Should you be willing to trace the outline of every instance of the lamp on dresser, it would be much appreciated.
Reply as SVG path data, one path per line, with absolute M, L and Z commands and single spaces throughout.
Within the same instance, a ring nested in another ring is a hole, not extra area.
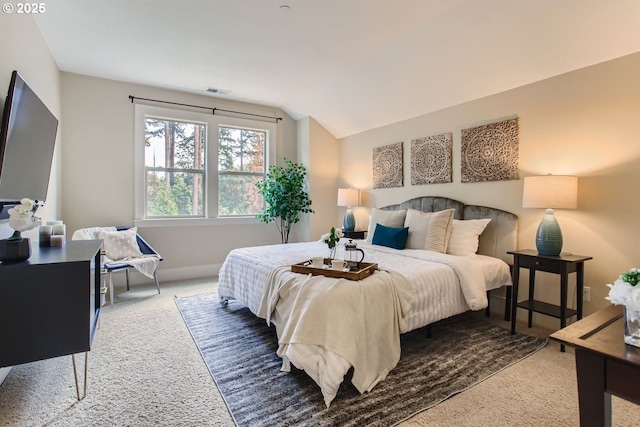
M 338 206 L 346 206 L 347 210 L 344 217 L 343 224 L 343 230 L 349 232 L 355 230 L 355 218 L 351 209 L 351 208 L 355 206 L 359 206 L 360 202 L 360 190 L 353 188 L 342 188 L 338 190 Z
M 540 255 L 558 256 L 562 250 L 563 238 L 559 223 L 555 217 L 553 209 L 577 209 L 577 188 L 578 180 L 576 176 L 550 175 L 524 177 L 523 208 L 546 208 L 545 214 L 537 230 L 536 237 L 536 247 Z

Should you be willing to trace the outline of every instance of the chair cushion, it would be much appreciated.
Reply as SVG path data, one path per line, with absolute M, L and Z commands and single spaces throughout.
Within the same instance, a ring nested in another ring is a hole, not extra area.
M 119 231 L 98 231 L 98 238 L 104 240 L 104 248 L 106 257 L 112 260 L 118 260 L 142 256 L 142 253 L 139 248 L 136 237 L 137 233 L 137 227 L 133 227 L 128 229 Z

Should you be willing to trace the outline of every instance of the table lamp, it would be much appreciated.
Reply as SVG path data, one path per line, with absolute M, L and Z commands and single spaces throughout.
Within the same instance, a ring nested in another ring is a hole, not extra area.
M 343 226 L 343 231 L 355 231 L 355 218 L 351 209 L 351 207 L 355 206 L 359 206 L 360 202 L 360 193 L 359 189 L 351 188 L 347 188 L 345 189 L 338 189 L 338 206 L 346 206 L 347 210 L 344 217 Z
M 542 208 L 547 209 L 536 233 L 536 247 L 540 255 L 558 256 L 562 250 L 563 242 L 562 233 L 559 224 L 555 218 L 553 209 L 577 209 L 577 176 L 546 175 L 545 176 L 533 176 L 524 178 L 523 203 L 523 208 Z

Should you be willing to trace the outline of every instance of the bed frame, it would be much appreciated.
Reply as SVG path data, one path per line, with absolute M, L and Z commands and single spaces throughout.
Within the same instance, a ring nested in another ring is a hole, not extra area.
M 408 200 L 399 204 L 382 207 L 381 210 L 394 210 L 413 209 L 425 212 L 434 212 L 449 209 L 455 209 L 454 219 L 477 219 L 490 218 L 491 220 L 479 238 L 479 254 L 500 258 L 513 268 L 513 258 L 506 252 L 517 250 L 518 218 L 515 214 L 499 209 L 475 205 L 466 205 L 459 201 L 445 197 L 429 196 L 423 196 Z M 513 287 L 506 287 L 505 320 L 510 320 L 511 291 Z M 488 305 L 486 309 L 486 316 L 490 315 L 490 299 L 489 290 L 488 295 Z

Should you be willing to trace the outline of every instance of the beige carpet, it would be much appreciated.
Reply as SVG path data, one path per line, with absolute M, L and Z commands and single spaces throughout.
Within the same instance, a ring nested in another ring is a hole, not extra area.
M 118 291 L 115 308 L 104 307 L 100 327 L 89 356 L 89 378 L 87 399 L 76 402 L 71 360 L 69 356 L 21 365 L 14 368 L 0 389 L 0 426 L 234 426 L 230 416 L 185 326 L 173 300 L 174 295 L 183 296 L 215 290 L 215 281 L 196 280 L 179 283 L 162 283 L 162 295 L 155 294 L 153 285 L 135 287 L 129 292 Z M 551 341 L 548 346 L 526 359 L 447 401 L 404 422 L 401 426 L 578 426 L 577 394 L 572 350 L 561 353 L 557 344 Z M 613 426 L 640 426 L 640 407 L 613 397 Z M 518 329 L 525 332 L 526 326 Z

